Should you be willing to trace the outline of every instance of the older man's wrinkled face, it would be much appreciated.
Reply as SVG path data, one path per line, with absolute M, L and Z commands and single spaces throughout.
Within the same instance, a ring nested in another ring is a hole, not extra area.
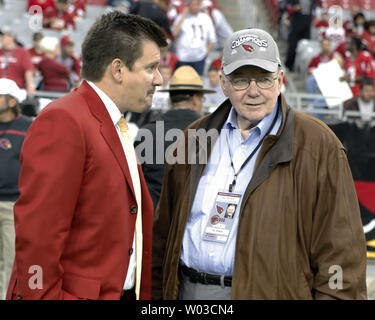
M 282 86 L 284 74 L 282 70 L 272 73 L 258 67 L 252 66 L 244 66 L 239 68 L 229 75 L 227 76 L 221 75 L 221 84 L 224 93 L 230 100 L 237 113 L 237 123 L 242 130 L 252 127 L 272 112 L 276 104 Z M 245 83 L 249 81 L 251 79 L 249 86 L 245 89 L 240 90 L 236 88 L 240 82 Z M 262 83 L 268 83 L 269 88 L 265 89 L 260 88 L 256 83 L 255 78 L 263 87 Z

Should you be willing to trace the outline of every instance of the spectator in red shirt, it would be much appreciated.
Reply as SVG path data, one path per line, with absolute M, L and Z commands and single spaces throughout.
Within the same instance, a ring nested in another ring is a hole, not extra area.
M 32 6 L 37 5 L 35 6 L 40 6 L 42 10 L 43 15 L 44 17 L 46 13 L 51 10 L 55 10 L 56 8 L 54 0 L 29 0 L 28 3 L 28 11 Z
M 69 4 L 69 0 L 56 0 L 56 8 L 52 10 L 48 10 L 44 16 L 43 23 L 44 27 L 53 29 L 58 30 L 68 29 L 69 30 L 75 30 L 75 23 L 72 15 L 68 12 Z
M 84 18 L 86 14 L 86 4 L 84 0 L 71 0 L 68 8 L 68 12 L 72 15 L 74 19 L 79 18 Z
M 68 68 L 62 64 L 56 61 L 56 57 L 58 56 L 59 52 L 59 42 L 57 38 L 51 37 L 44 37 L 41 42 L 40 46 L 43 51 L 45 56 L 39 64 L 38 63 L 38 68 L 43 76 L 43 80 L 42 84 L 39 89 L 47 91 L 56 91 L 65 92 L 69 91 L 70 85 L 70 72 Z
M 8 26 L 4 26 L 1 33 L 2 33 L 1 39 L 2 49 L 0 49 L 0 78 L 7 78 L 15 81 L 17 85 L 21 88 L 26 89 L 29 94 L 34 94 L 35 92 L 34 81 L 33 77 L 34 67 L 31 61 L 30 55 L 27 50 L 21 47 L 16 44 L 16 35 L 14 31 Z
M 344 65 L 346 75 L 340 80 L 349 82 L 349 85 L 352 90 L 354 97 L 358 97 L 360 90 L 360 83 L 364 77 L 373 78 L 375 74 L 374 71 L 373 60 L 371 54 L 363 49 L 361 39 L 355 36 L 350 40 L 346 58 Z
M 33 34 L 33 47 L 29 49 L 28 48 L 29 55 L 30 53 L 31 60 L 34 66 L 35 67 L 42 59 L 44 55 L 42 51 L 39 46 L 41 39 L 42 41 L 43 35 L 41 32 L 37 32 Z
M 367 27 L 362 36 L 362 40 L 363 42 L 366 46 L 368 50 L 372 55 L 375 60 L 375 20 L 371 20 L 367 22 Z
M 81 82 L 81 78 L 80 74 L 81 70 L 81 59 L 77 57 L 74 52 L 74 43 L 72 39 L 69 35 L 63 35 L 60 41 L 61 54 L 55 59 L 60 63 L 66 66 L 70 71 L 70 82 L 74 87 L 78 87 Z

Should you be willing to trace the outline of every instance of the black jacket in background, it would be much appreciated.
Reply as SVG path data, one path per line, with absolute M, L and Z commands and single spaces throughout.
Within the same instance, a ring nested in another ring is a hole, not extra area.
M 139 159 L 145 158 L 143 154 L 139 154 L 140 150 L 137 150 L 137 146 L 141 144 L 144 140 L 144 137 L 141 141 L 142 134 L 142 130 L 146 129 L 151 131 L 153 139 L 153 160 L 151 164 L 143 163 L 142 166 L 143 173 L 153 201 L 154 209 L 156 209 L 160 196 L 163 180 L 165 165 L 165 152 L 169 146 L 177 140 L 171 141 L 165 141 L 165 134 L 171 129 L 179 129 L 182 131 L 186 129 L 190 124 L 201 117 L 198 113 L 190 109 L 173 109 L 175 110 L 170 110 L 148 123 L 141 127 L 134 144 Z M 156 140 L 156 121 L 164 121 L 164 136 L 158 136 L 157 138 L 164 140 L 164 160 L 163 164 L 156 164 L 156 153 L 157 147 Z
M 142 1 L 134 2 L 134 3 L 129 10 L 129 13 L 139 15 L 150 19 L 164 29 L 168 36 L 168 37 L 172 38 L 172 32 L 170 28 L 170 24 L 167 17 L 162 10 L 158 5 L 148 0 L 144 0 Z
M 16 201 L 19 196 L 18 183 L 20 168 L 20 154 L 26 133 L 32 122 L 31 118 L 19 115 L 13 120 L 9 122 L 0 122 L 0 201 Z

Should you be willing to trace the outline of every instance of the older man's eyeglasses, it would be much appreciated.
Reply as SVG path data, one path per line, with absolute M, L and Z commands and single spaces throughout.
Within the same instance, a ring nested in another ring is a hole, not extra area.
M 251 81 L 255 81 L 256 84 L 258 88 L 263 89 L 269 89 L 273 87 L 275 83 L 275 80 L 277 80 L 279 75 L 279 72 L 274 78 L 272 77 L 265 77 L 253 78 L 253 79 L 242 77 L 244 78 L 235 78 L 227 77 L 233 86 L 235 90 L 243 90 L 247 89 L 250 85 Z

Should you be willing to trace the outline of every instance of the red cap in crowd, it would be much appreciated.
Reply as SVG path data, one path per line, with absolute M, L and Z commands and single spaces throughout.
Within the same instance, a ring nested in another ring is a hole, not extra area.
M 69 36 L 71 35 L 64 35 L 61 39 L 60 43 L 61 47 L 68 45 L 74 45 L 74 43 L 71 37 Z

